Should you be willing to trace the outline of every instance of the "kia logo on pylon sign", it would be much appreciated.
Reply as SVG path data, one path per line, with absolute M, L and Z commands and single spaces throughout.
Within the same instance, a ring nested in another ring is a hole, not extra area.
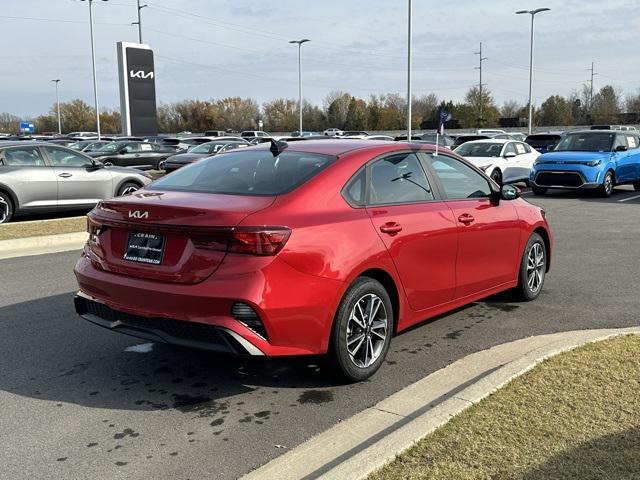
M 130 77 L 132 78 L 147 79 L 153 79 L 154 77 L 154 72 L 152 71 L 148 72 L 144 72 L 144 70 L 140 70 L 134 71 L 135 70 L 130 70 Z
M 149 212 L 147 211 L 142 212 L 138 210 L 134 211 L 129 211 L 128 214 L 129 218 L 145 219 L 149 217 Z

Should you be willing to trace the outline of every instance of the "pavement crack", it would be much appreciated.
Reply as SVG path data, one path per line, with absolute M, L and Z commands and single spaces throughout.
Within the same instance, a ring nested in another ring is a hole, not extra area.
M 401 418 L 405 418 L 405 415 L 400 414 L 395 412 L 390 411 L 376 407 L 371 407 L 374 409 L 379 411 L 397 416 Z

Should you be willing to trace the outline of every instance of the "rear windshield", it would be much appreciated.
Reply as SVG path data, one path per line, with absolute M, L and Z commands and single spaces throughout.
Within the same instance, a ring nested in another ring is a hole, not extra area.
M 252 150 L 224 154 L 192 164 L 154 182 L 148 189 L 223 194 L 266 196 L 278 195 L 291 191 L 310 179 L 336 160 L 336 157 L 311 153 L 297 152 L 284 152 L 275 158 L 269 150 Z
M 531 135 L 526 138 L 526 143 L 535 148 L 540 148 L 544 147 L 555 146 L 562 137 L 559 135 Z

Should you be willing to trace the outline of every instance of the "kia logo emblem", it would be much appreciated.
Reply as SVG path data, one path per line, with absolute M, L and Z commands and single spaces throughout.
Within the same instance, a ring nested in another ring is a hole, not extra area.
M 142 212 L 138 210 L 134 211 L 129 211 L 128 213 L 128 217 L 131 218 L 143 219 L 147 219 L 149 215 L 149 212 L 147 211 Z
M 154 77 L 154 72 L 152 71 L 148 72 L 144 72 L 144 70 L 137 70 L 139 71 L 130 70 L 130 77 L 132 78 L 145 79 L 153 79 Z

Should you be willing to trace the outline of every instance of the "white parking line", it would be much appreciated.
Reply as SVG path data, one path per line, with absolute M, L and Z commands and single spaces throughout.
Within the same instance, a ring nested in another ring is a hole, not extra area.
M 618 202 L 624 202 L 629 201 L 631 200 L 640 198 L 640 194 L 638 195 L 636 195 L 622 199 L 618 200 Z

